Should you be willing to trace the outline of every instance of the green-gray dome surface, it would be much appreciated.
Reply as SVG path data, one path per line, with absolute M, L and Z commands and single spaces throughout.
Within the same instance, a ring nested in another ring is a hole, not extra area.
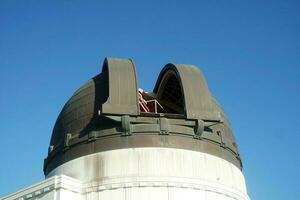
M 242 166 L 236 143 L 226 116 L 214 97 L 210 94 L 206 82 L 199 69 L 194 66 L 186 65 L 167 64 L 162 70 L 153 91 L 151 102 L 157 102 L 164 110 L 160 112 L 143 112 L 140 107 L 140 99 L 135 68 L 131 59 L 117 59 L 107 58 L 104 62 L 102 72 L 82 85 L 65 104 L 57 119 L 53 130 L 47 157 L 44 164 L 44 172 L 47 176 L 53 169 L 64 163 L 79 157 L 103 151 L 126 148 L 145 147 L 160 147 L 186 149 L 211 154 L 222 158 L 241 168 Z

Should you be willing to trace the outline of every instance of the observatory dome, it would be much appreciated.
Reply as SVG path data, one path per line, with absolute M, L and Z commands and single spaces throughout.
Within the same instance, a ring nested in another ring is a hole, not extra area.
M 167 64 L 162 70 L 152 93 L 147 93 L 138 88 L 135 66 L 131 59 L 119 59 L 107 58 L 104 62 L 101 73 L 92 78 L 79 88 L 65 104 L 56 121 L 50 142 L 48 154 L 44 164 L 44 172 L 46 176 L 54 169 L 67 162 L 83 156 L 115 149 L 146 147 L 154 147 L 183 149 L 210 154 L 226 160 L 241 169 L 242 165 L 236 144 L 227 118 L 219 105 L 208 89 L 205 79 L 199 69 L 191 65 Z

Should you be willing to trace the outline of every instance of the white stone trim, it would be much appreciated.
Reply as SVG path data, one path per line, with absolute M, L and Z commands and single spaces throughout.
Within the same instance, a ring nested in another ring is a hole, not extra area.
M 199 190 L 211 192 L 221 194 L 237 200 L 250 200 L 250 198 L 242 192 L 237 190 L 233 188 L 227 187 L 226 185 L 218 184 L 211 182 L 195 180 L 187 179 L 189 180 L 184 180 L 184 178 L 172 177 L 133 177 L 129 178 L 129 177 L 120 178 L 113 180 L 103 180 L 96 182 L 91 182 L 83 184 L 83 194 L 86 194 L 94 192 L 102 192 L 108 190 L 127 188 L 151 187 L 162 187 L 173 188 L 171 187 L 177 188 Z
M 82 192 L 82 185 L 81 181 L 75 179 L 64 175 L 59 175 L 61 176 L 54 176 L 46 179 L 38 183 L 25 188 L 18 191 L 12 194 L 0 198 L 0 200 L 21 200 L 34 199 L 47 193 L 55 191 L 62 189 L 64 189 L 68 191 L 81 194 Z
M 55 192 L 61 190 L 65 190 L 70 192 L 77 193 L 80 197 L 80 199 L 85 199 L 86 195 L 93 193 L 100 193 L 109 190 L 116 190 L 124 188 L 139 188 L 154 187 L 173 188 L 200 190 L 220 194 L 236 200 L 251 200 L 248 196 L 237 190 L 226 186 L 221 184 L 211 183 L 204 181 L 186 179 L 179 177 L 132 177 L 116 178 L 112 180 L 102 180 L 85 183 L 81 183 L 81 181 L 75 179 L 64 175 L 60 175 L 49 178 L 36 184 L 21 190 L 15 193 L 2 198 L 0 200 L 21 200 L 38 199 L 38 197 L 50 192 Z M 56 199 L 60 200 L 60 198 Z

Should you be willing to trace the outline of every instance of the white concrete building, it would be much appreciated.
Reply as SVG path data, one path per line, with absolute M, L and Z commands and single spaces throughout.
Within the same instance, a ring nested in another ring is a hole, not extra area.
M 58 117 L 52 135 L 49 148 L 49 152 L 44 165 L 45 180 L 2 198 L 2 200 L 25 200 L 29 199 L 52 200 L 148 200 L 250 200 L 247 193 L 241 162 L 237 147 L 228 122 L 224 113 L 209 91 L 204 78 L 199 70 L 193 66 L 168 64 L 163 68 L 152 94 L 138 90 L 135 68 L 131 60 L 113 59 L 105 59 L 102 72 L 89 81 L 76 92 L 66 104 Z

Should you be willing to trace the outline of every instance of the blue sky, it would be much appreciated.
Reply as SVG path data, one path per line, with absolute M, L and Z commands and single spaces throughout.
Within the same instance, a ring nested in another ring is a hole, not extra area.
M 103 59 L 107 56 L 112 57 L 133 58 L 136 64 L 139 77 L 139 85 L 146 90 L 151 91 L 161 68 L 168 62 L 194 64 L 201 68 L 207 79 L 211 91 L 217 98 L 230 119 L 243 161 L 245 174 L 250 197 L 255 200 L 299 199 L 300 159 L 299 152 L 300 128 L 300 94 L 299 90 L 300 82 L 300 28 L 299 1 L 252 1 L 214 1 L 98 1 L 32 1 L 2 0 L 0 4 L 0 153 L 1 160 L 0 169 L 0 197 L 43 179 L 43 160 L 47 153 L 47 148 L 55 120 L 63 105 L 77 88 L 90 78 L 100 72 Z

